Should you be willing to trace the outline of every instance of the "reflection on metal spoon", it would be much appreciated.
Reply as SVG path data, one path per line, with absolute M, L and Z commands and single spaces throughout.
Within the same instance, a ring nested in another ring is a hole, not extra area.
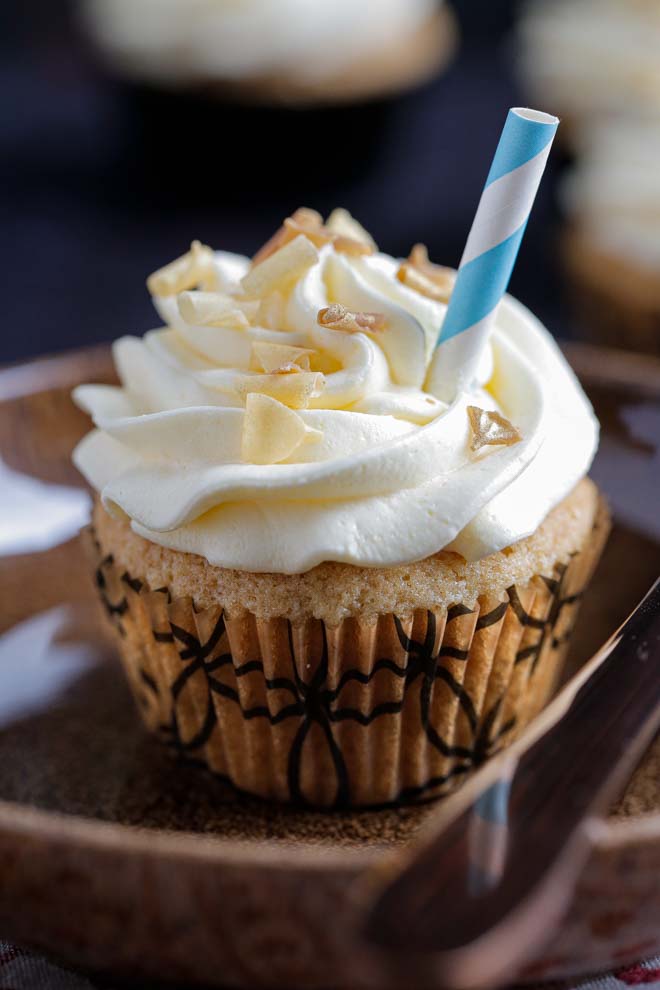
M 10 555 L 47 550 L 73 537 L 89 520 L 91 501 L 87 492 L 82 489 L 60 485 L 49 484 L 14 471 L 0 460 L 0 555 Z
M 5 728 L 13 722 L 48 708 L 96 661 L 96 652 L 88 643 L 58 642 L 57 637 L 71 628 L 72 610 L 66 606 L 59 606 L 19 624 L 0 637 L 0 728 Z

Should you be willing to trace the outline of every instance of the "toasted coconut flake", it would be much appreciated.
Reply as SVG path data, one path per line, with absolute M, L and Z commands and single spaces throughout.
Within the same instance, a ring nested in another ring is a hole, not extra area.
M 311 208 L 303 207 L 299 207 L 292 215 L 290 219 L 302 226 L 313 227 L 323 227 L 323 217 L 319 212 Z
M 259 308 L 256 320 L 257 325 L 265 327 L 274 330 L 285 330 L 286 302 L 283 293 L 276 291 L 263 298 L 258 304 Z
M 361 253 L 372 253 L 377 250 L 377 245 L 371 236 L 361 224 L 346 210 L 342 208 L 337 208 L 331 213 L 326 222 L 326 227 L 335 238 L 334 242 L 337 250 L 343 250 L 338 246 L 338 242 L 356 242 L 368 250 Z
M 253 266 L 259 264 L 286 245 L 299 235 L 302 234 L 318 247 L 322 246 L 332 240 L 332 235 L 325 231 L 321 215 L 316 211 L 306 208 L 298 208 L 283 224 L 255 255 L 252 261 Z
M 207 290 L 215 288 L 216 278 L 214 264 L 214 254 L 211 248 L 196 240 L 192 242 L 190 250 L 177 259 L 153 273 L 147 280 L 147 286 L 151 296 L 171 296 L 200 285 Z
M 468 406 L 467 409 L 472 435 L 470 447 L 473 452 L 477 452 L 487 445 L 502 445 L 509 446 L 522 441 L 522 436 L 518 429 L 500 414 L 495 411 L 482 409 L 475 406 Z
M 368 245 L 363 242 L 341 235 L 333 238 L 333 245 L 336 251 L 353 257 L 366 256 L 373 254 L 373 249 Z
M 275 373 L 289 365 L 294 365 L 298 371 L 310 371 L 310 356 L 315 353 L 313 350 L 299 347 L 263 342 L 256 342 L 252 344 L 250 360 L 250 370 L 267 373 Z
M 232 300 L 235 306 L 242 311 L 250 323 L 255 323 L 261 304 L 259 300 L 249 300 L 241 298 L 237 298 L 232 296 Z
M 246 297 L 250 299 L 256 299 L 286 287 L 318 260 L 318 251 L 307 237 L 299 234 L 295 239 L 255 266 L 243 277 L 241 284 Z
M 252 259 L 252 266 L 259 265 L 282 247 L 293 239 L 291 232 L 283 225 L 269 238 L 255 254 Z
M 220 293 L 212 293 L 197 291 L 185 291 L 179 294 L 177 301 L 179 311 L 183 319 L 190 324 L 200 326 L 209 326 L 243 328 L 249 327 L 250 323 L 248 317 L 242 308 L 238 307 L 235 300 L 228 296 Z
M 436 301 L 448 303 L 455 281 L 455 273 L 452 269 L 437 265 L 429 261 L 427 249 L 424 244 L 416 244 L 413 248 L 407 261 L 402 263 L 397 273 L 397 277 L 399 281 L 423 295 Z
M 283 226 L 295 236 L 302 233 L 310 239 L 318 248 L 332 240 L 332 235 L 324 226 L 322 217 L 317 211 L 307 208 L 298 208 L 293 215 L 285 220 Z
M 270 396 L 287 406 L 294 409 L 307 408 L 311 399 L 320 395 L 325 383 L 324 375 L 316 372 L 304 372 L 298 369 L 298 373 L 272 373 L 252 376 L 248 375 L 244 376 L 237 386 L 238 394 L 245 399 L 250 393 L 258 393 Z
M 306 208 L 300 208 L 293 213 L 253 257 L 253 265 L 259 264 L 280 250 L 298 236 L 303 235 L 319 249 L 330 242 L 337 251 L 352 256 L 360 256 L 372 254 L 378 248 L 368 233 L 346 210 L 340 209 L 333 211 L 325 225 L 319 212 Z
M 291 456 L 300 445 L 309 440 L 319 440 L 322 435 L 321 431 L 307 427 L 301 416 L 275 399 L 264 394 L 252 393 L 247 396 L 242 432 L 241 454 L 244 461 L 257 464 L 271 464 L 280 462 Z
M 320 310 L 317 316 L 317 321 L 321 326 L 331 329 L 349 333 L 360 332 L 379 332 L 385 328 L 385 316 L 379 313 L 359 312 L 352 312 L 342 305 L 335 303 L 330 306 Z

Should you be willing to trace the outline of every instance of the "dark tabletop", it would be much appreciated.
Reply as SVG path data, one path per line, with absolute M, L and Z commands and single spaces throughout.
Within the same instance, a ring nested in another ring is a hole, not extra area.
M 396 100 L 343 110 L 305 111 L 256 109 L 184 97 L 166 97 L 120 83 L 104 70 L 77 28 L 74 4 L 49 0 L 4 0 L 0 14 L 0 207 L 3 219 L 0 264 L 3 310 L 0 362 L 111 339 L 125 332 L 142 333 L 157 322 L 143 280 L 151 270 L 181 253 L 194 236 L 224 249 L 253 253 L 284 217 L 300 204 L 326 211 L 344 204 L 372 231 L 383 250 L 402 256 L 417 239 L 427 242 L 433 260 L 457 265 L 508 106 L 526 102 L 511 75 L 512 0 L 464 1 L 456 4 L 462 24 L 463 44 L 449 71 L 432 83 Z M 572 335 L 555 263 L 556 214 L 553 196 L 561 164 L 556 155 L 538 198 L 511 287 L 560 336 Z

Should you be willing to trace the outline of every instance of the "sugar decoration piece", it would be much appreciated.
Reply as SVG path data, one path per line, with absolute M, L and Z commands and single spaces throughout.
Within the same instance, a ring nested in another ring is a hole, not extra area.
M 522 436 L 518 429 L 499 413 L 492 410 L 485 410 L 475 406 L 468 406 L 467 410 L 472 434 L 470 448 L 473 452 L 477 452 L 486 446 L 495 445 L 510 446 L 521 441 Z

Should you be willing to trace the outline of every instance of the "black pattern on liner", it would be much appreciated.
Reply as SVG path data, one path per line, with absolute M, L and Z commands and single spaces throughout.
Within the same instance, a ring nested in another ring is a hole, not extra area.
M 295 718 L 299 723 L 289 750 L 287 768 L 289 798 L 295 804 L 307 804 L 302 785 L 302 756 L 305 741 L 314 724 L 321 730 L 335 774 L 335 808 L 351 806 L 351 780 L 343 754 L 334 732 L 334 726 L 349 721 L 368 728 L 376 719 L 402 713 L 411 686 L 419 681 L 419 723 L 429 744 L 444 757 L 456 760 L 446 773 L 432 776 L 423 784 L 402 789 L 391 803 L 398 804 L 439 796 L 453 778 L 467 774 L 487 759 L 516 725 L 514 717 L 495 729 L 506 695 L 499 697 L 479 719 L 472 697 L 442 661 L 466 661 L 470 651 L 441 644 L 436 647 L 438 625 L 435 613 L 427 610 L 425 636 L 421 643 L 407 635 L 398 616 L 393 616 L 397 637 L 406 657 L 402 665 L 387 657 L 377 659 L 368 673 L 358 669 L 345 670 L 335 688 L 328 687 L 328 646 L 325 624 L 321 622 L 322 646 L 321 659 L 308 683 L 298 673 L 292 623 L 286 622 L 292 677 L 265 678 L 264 663 L 258 658 L 235 666 L 226 639 L 225 619 L 221 613 L 205 641 L 170 621 L 170 631 L 152 630 L 155 642 L 176 644 L 183 667 L 170 686 L 173 705 L 171 724 L 158 727 L 165 740 L 185 761 L 206 766 L 197 753 L 210 740 L 218 720 L 213 696 L 220 697 L 235 705 L 245 720 L 264 719 L 274 726 Z M 542 579 L 553 596 L 549 614 L 544 620 L 528 614 L 514 585 L 507 589 L 507 600 L 476 619 L 475 632 L 502 622 L 510 607 L 521 625 L 539 631 L 538 641 L 519 650 L 515 657 L 515 665 L 531 660 L 530 677 L 546 644 L 552 650 L 562 647 L 571 632 L 567 628 L 558 636 L 555 629 L 564 609 L 578 603 L 581 594 L 562 595 L 568 565 L 556 566 L 556 577 Z M 471 745 L 453 745 L 442 739 L 430 722 L 434 683 L 443 682 L 455 697 L 472 733 Z M 383 670 L 404 683 L 402 697 L 378 703 L 369 712 L 339 703 L 343 688 L 354 682 L 366 686 Z M 177 702 L 188 681 L 198 672 L 203 672 L 207 688 L 206 710 L 202 722 L 192 738 L 183 740 L 177 718 Z M 265 704 L 244 708 L 238 690 L 218 679 L 217 673 L 230 666 L 237 681 L 251 674 L 261 674 L 266 692 L 285 692 L 291 699 L 276 710 Z M 102 566 L 114 563 L 106 557 L 97 571 L 97 583 L 109 615 L 122 632 L 121 617 L 129 607 L 125 597 L 115 604 L 109 600 Z M 444 625 L 475 612 L 461 604 L 448 609 Z M 149 589 L 126 573 L 121 578 L 136 594 Z M 154 680 L 141 669 L 140 676 L 150 689 L 158 691 Z M 169 590 L 163 587 L 158 590 L 171 602 Z

